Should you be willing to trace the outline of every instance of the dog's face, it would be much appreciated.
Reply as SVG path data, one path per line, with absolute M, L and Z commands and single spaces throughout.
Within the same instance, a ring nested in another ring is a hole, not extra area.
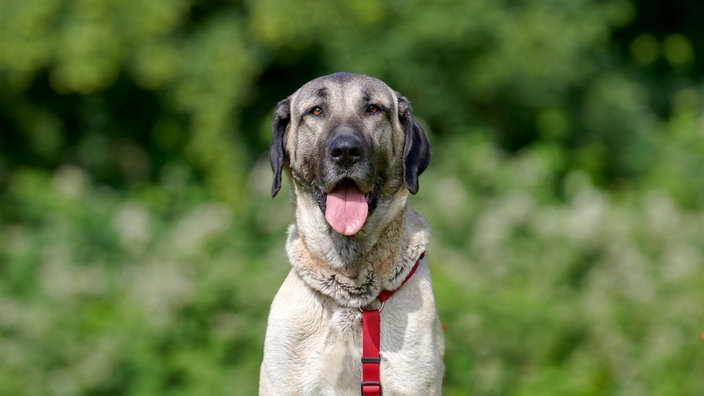
M 327 222 L 338 233 L 349 237 L 360 231 L 370 217 L 387 202 L 393 200 L 397 192 L 405 186 L 412 194 L 418 191 L 418 177 L 428 164 L 430 157 L 430 148 L 422 128 L 415 122 L 408 101 L 379 80 L 368 76 L 345 73 L 337 73 L 310 81 L 288 98 L 279 103 L 276 109 L 272 125 L 273 136 L 270 157 L 275 176 L 271 195 L 276 195 L 280 187 L 282 169 L 286 169 L 300 194 L 305 194 L 317 203 Z

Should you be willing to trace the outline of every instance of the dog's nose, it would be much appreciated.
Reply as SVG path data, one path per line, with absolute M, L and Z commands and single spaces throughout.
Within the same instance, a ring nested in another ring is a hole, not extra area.
M 332 160 L 337 164 L 341 166 L 348 167 L 358 162 L 364 156 L 364 149 L 361 141 L 356 137 L 352 135 L 339 135 L 332 140 L 329 147 L 329 154 Z

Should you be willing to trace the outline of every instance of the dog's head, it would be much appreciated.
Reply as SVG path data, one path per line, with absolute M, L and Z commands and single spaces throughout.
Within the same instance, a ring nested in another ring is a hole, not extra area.
M 365 75 L 345 73 L 336 73 L 310 81 L 278 105 L 273 116 L 270 156 L 274 176 L 272 197 L 280 191 L 282 170 L 286 169 L 294 184 L 316 201 L 330 226 L 340 234 L 349 236 L 357 233 L 382 202 L 392 200 L 398 190 L 404 187 L 414 194 L 418 191 L 418 178 L 428 165 L 430 158 L 430 147 L 423 130 L 414 119 L 409 101 L 379 80 Z

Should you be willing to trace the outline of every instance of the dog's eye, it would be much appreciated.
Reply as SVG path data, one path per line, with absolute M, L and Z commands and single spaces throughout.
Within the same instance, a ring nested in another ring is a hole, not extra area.
M 384 108 L 378 105 L 371 104 L 368 108 L 367 106 L 367 113 L 372 113 L 372 114 L 376 113 L 380 113 L 384 111 Z
M 367 107 L 367 112 L 370 113 L 378 113 L 383 111 L 383 109 L 381 106 L 374 104 L 372 104 Z
M 316 107 L 311 108 L 309 112 L 309 114 L 317 116 L 322 114 L 323 113 L 323 109 L 319 106 L 314 106 Z

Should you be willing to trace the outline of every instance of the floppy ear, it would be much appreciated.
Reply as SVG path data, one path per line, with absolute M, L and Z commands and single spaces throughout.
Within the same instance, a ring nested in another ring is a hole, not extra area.
M 404 133 L 405 138 L 403 154 L 403 161 L 404 181 L 408 189 L 412 194 L 416 194 L 419 188 L 418 179 L 419 175 L 425 170 L 429 163 L 431 155 L 431 149 L 424 132 L 421 126 L 415 121 L 410 104 L 405 97 L 398 95 L 398 117 Z
M 290 119 L 290 100 L 288 98 L 279 102 L 275 110 L 272 122 L 272 140 L 270 148 L 270 161 L 274 176 L 271 193 L 273 198 L 276 196 L 281 187 L 282 173 L 285 157 L 285 136 Z

